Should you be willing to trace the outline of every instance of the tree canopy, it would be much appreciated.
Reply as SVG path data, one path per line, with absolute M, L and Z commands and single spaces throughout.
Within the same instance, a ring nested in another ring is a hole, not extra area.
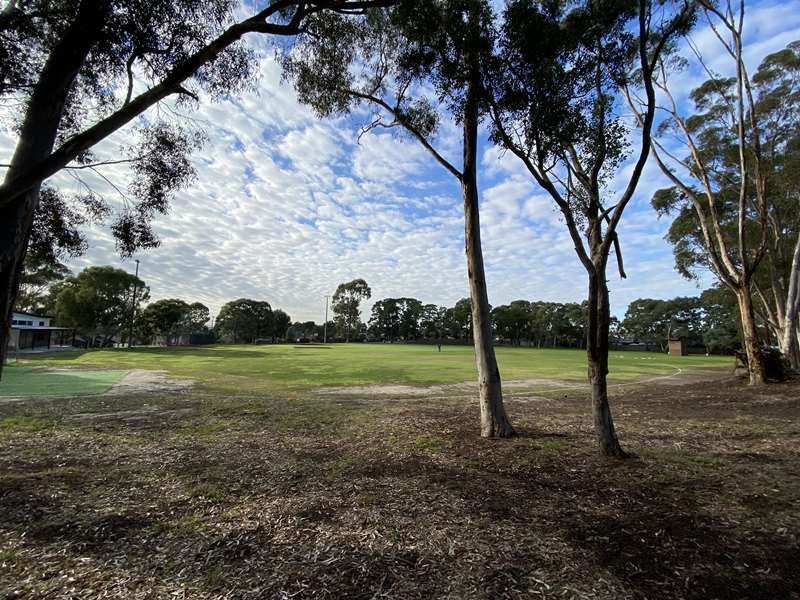
M 268 302 L 241 298 L 229 302 L 222 306 L 216 320 L 215 328 L 219 336 L 226 338 L 235 343 L 252 343 L 257 339 L 272 335 L 274 320 L 273 312 L 271 306 Z
M 111 267 L 88 267 L 76 275 L 67 278 L 62 282 L 55 285 L 52 291 L 56 316 L 60 325 L 76 328 L 80 333 L 94 337 L 99 335 L 109 338 L 119 334 L 130 322 L 134 308 L 138 311 L 138 307 L 149 298 L 149 289 L 142 280 L 123 270 Z M 134 288 L 136 288 L 136 308 L 132 305 Z
M 349 282 L 343 283 L 338 286 L 332 298 L 332 309 L 338 334 L 349 341 L 352 335 L 359 333 L 362 325 L 360 311 L 361 301 L 371 298 L 371 290 L 364 279 L 355 279 Z

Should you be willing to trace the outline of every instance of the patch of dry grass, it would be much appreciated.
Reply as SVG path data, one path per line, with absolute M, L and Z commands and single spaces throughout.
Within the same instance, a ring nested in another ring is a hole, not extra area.
M 622 442 L 641 457 L 619 463 L 596 457 L 586 399 L 579 395 L 509 400 L 509 411 L 521 435 L 512 440 L 492 441 L 477 438 L 477 405 L 460 397 L 442 400 L 374 398 L 220 396 L 196 391 L 188 395 L 105 398 L 101 408 L 79 398 L 0 406 L 0 418 L 24 424 L 36 418 L 59 426 L 4 427 L 0 456 L 0 596 L 35 598 L 536 598 L 795 598 L 800 587 L 797 565 L 800 518 L 800 474 L 798 470 L 800 395 L 796 383 L 774 385 L 764 393 L 733 382 L 707 385 L 627 388 L 613 403 Z

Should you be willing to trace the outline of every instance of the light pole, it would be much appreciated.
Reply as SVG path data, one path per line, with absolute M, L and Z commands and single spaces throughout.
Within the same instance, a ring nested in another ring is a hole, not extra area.
M 325 316 L 323 332 L 324 332 L 324 336 L 323 343 L 326 344 L 327 342 L 327 334 L 328 312 L 328 301 L 329 297 L 327 294 L 325 297 Z
M 128 342 L 128 349 L 132 348 L 132 343 L 134 324 L 136 305 L 137 281 L 134 281 L 134 286 L 133 291 L 131 313 Z M 135 259 L 136 267 L 135 272 L 135 276 L 138 281 L 139 263 L 140 263 L 139 259 Z

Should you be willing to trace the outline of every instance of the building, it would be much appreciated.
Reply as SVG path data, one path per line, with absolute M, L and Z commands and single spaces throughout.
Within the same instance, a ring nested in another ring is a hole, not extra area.
M 681 337 L 682 338 L 668 338 L 668 351 L 670 355 L 675 356 L 684 356 L 688 355 L 687 344 L 685 338 Z
M 51 325 L 54 317 L 14 312 L 12 316 L 10 341 L 9 342 L 9 350 L 22 352 L 29 351 L 38 351 L 72 347 L 74 332 L 72 328 L 58 327 Z

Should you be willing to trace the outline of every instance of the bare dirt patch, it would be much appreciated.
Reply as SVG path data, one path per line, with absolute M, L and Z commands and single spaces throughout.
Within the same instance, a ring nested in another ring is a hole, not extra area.
M 189 391 L 195 383 L 192 379 L 180 379 L 170 378 L 165 371 L 159 371 L 135 369 L 130 371 L 123 379 L 109 389 L 104 395 L 121 396 L 136 394 L 180 393 Z

